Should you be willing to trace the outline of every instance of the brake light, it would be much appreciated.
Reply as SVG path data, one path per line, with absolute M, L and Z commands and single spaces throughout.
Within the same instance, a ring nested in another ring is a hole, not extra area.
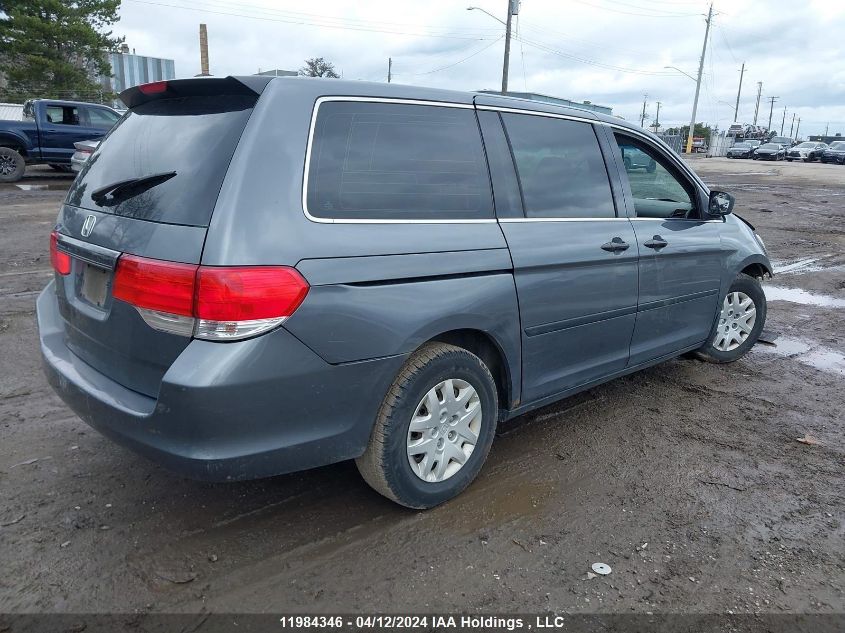
M 158 94 L 162 93 L 166 91 L 168 87 L 168 81 L 157 81 L 144 84 L 138 85 L 138 90 L 142 93 L 146 95 Z
M 71 257 L 66 253 L 58 249 L 58 231 L 52 231 L 50 237 L 50 257 L 52 267 L 57 274 L 64 276 L 70 274 L 71 270 Z
M 149 325 L 157 329 L 177 334 L 212 340 L 236 340 L 259 334 L 279 325 L 297 309 L 309 291 L 309 284 L 295 269 L 287 267 L 208 267 L 155 260 L 125 254 L 118 261 L 113 288 L 113 297 L 133 305 Z
M 113 297 L 124 301 L 137 307 L 176 315 L 192 317 L 196 271 L 199 266 L 150 259 L 129 255 L 124 255 L 119 258 L 113 286 Z

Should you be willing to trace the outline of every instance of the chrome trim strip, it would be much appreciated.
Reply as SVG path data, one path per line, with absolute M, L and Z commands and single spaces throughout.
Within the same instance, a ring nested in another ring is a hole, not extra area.
M 369 219 L 365 218 L 345 219 L 315 217 L 309 213 L 307 202 L 307 188 L 310 166 L 313 141 L 319 108 L 323 103 L 333 101 L 379 103 L 394 103 L 410 105 L 424 105 L 465 109 L 474 109 L 473 104 L 460 104 L 451 102 L 431 101 L 395 98 L 368 97 L 354 96 L 325 96 L 317 99 L 312 113 L 305 157 L 305 163 L 302 186 L 302 208 L 307 219 L 313 222 L 323 224 L 489 224 L 496 223 L 496 218 L 478 219 L 406 219 Z
M 566 218 L 555 218 L 534 217 L 530 218 L 505 218 L 499 219 L 499 223 L 513 223 L 536 222 L 584 222 L 607 221 L 627 221 L 630 219 L 626 217 L 588 217 Z
M 723 220 L 719 219 L 712 219 L 704 220 L 692 218 L 661 218 L 639 217 L 630 217 L 630 221 L 656 221 L 660 222 L 669 221 L 676 222 L 680 221 L 684 222 L 707 223 L 723 223 Z
M 97 266 L 111 270 L 115 268 L 117 260 L 121 253 L 108 248 L 73 238 L 64 234 L 58 233 L 57 240 L 57 246 L 63 251 L 78 259 Z
M 598 119 L 592 119 L 565 114 L 540 111 L 499 106 L 480 105 L 476 105 L 476 109 L 481 110 L 495 111 L 519 114 L 525 114 L 539 116 L 544 116 L 552 118 L 556 118 L 596 124 L 603 123 Z

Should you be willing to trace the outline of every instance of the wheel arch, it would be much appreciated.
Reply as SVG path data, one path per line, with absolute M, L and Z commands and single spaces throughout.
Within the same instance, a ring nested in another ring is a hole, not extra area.
M 494 379 L 497 388 L 500 411 L 511 409 L 519 403 L 514 401 L 518 394 L 514 383 L 511 367 L 504 349 L 494 337 L 488 333 L 478 329 L 462 328 L 443 332 L 429 339 L 426 343 L 435 342 L 447 343 L 467 350 L 479 357 L 487 366 Z
M 761 256 L 750 256 L 741 263 L 739 273 L 748 275 L 755 278 L 763 280 L 767 275 L 770 279 L 773 275 L 773 270 L 770 262 L 765 258 Z
M 0 147 L 6 147 L 15 150 L 26 159 L 28 156 L 26 144 L 26 141 L 16 135 L 6 132 L 8 133 L 0 133 Z

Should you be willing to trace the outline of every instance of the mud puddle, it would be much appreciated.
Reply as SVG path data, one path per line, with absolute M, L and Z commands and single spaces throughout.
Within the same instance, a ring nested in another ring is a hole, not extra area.
M 845 299 L 823 294 L 812 293 L 798 288 L 790 288 L 777 286 L 765 285 L 764 290 L 768 301 L 786 301 L 806 305 L 831 308 L 845 308 Z
M 845 355 L 835 350 L 826 347 L 814 342 L 795 338 L 779 337 L 774 345 L 759 345 L 754 349 L 764 352 L 774 354 L 796 360 L 801 363 L 822 371 L 845 376 Z

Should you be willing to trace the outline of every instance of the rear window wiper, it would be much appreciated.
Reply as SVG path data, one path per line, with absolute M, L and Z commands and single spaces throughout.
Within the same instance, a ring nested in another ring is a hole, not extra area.
M 176 171 L 171 171 L 120 181 L 95 190 L 91 194 L 91 199 L 100 206 L 114 206 L 127 199 L 133 197 L 169 180 L 177 175 Z

